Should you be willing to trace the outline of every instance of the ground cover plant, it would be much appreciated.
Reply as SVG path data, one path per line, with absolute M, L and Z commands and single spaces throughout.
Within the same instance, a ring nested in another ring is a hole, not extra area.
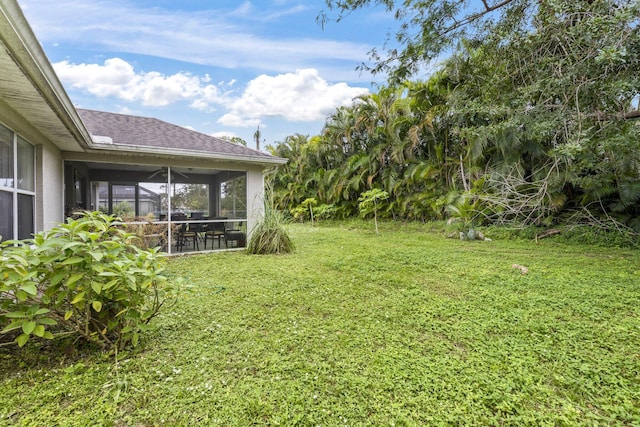
M 0 425 L 104 425 L 127 426 L 181 425 L 350 425 L 638 425 L 640 421 L 640 255 L 637 251 L 558 242 L 551 237 L 536 244 L 531 240 L 459 241 L 424 225 L 383 223 L 377 236 L 372 223 L 355 221 L 345 225 L 289 225 L 296 252 L 285 255 L 249 255 L 239 252 L 172 258 L 169 267 L 173 274 L 185 277 L 194 289 L 169 312 L 159 314 L 136 351 L 119 353 L 117 359 L 81 354 L 56 355 L 51 349 L 29 341 L 24 348 L 0 348 Z

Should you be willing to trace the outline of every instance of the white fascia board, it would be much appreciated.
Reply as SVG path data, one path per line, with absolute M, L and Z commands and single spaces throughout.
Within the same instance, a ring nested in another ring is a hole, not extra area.
M 94 140 L 91 149 L 101 150 L 113 152 L 114 154 L 126 152 L 131 153 L 156 155 L 176 157 L 187 157 L 205 159 L 229 161 L 237 161 L 255 164 L 263 164 L 274 165 L 287 163 L 288 159 L 277 157 L 259 157 L 205 152 L 196 150 L 189 150 L 170 148 L 152 147 L 136 145 L 126 145 L 114 143 L 98 143 Z

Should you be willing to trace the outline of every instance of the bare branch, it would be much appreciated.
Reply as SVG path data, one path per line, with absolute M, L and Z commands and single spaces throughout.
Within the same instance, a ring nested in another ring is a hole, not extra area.
M 452 25 L 446 28 L 440 35 L 445 35 L 460 28 L 473 22 L 483 17 L 487 14 L 499 9 L 513 2 L 515 0 L 504 0 L 500 2 L 493 5 L 489 5 L 486 0 L 482 0 L 485 7 L 485 10 L 468 16 Z

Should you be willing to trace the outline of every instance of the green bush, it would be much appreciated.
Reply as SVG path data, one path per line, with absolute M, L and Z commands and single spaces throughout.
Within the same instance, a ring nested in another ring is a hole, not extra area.
M 298 222 L 303 222 L 306 220 L 310 218 L 310 213 L 309 209 L 305 206 L 301 205 L 298 205 L 290 209 L 290 212 L 292 219 Z
M 98 212 L 85 212 L 80 218 L 38 234 L 32 239 L 21 241 L 8 241 L 0 244 L 0 333 L 15 340 L 21 347 L 32 337 L 51 339 L 56 334 L 72 334 L 94 343 L 107 350 L 120 349 L 129 344 L 137 346 L 140 334 L 172 294 L 172 290 L 164 273 L 166 261 L 158 249 L 141 250 L 133 244 L 136 235 L 126 232 L 114 217 Z
M 323 204 L 316 206 L 309 206 L 310 202 L 308 201 L 316 199 L 306 199 L 303 203 L 292 208 L 289 211 L 294 221 L 303 222 L 312 218 L 318 221 L 322 219 L 332 219 L 336 218 L 338 211 L 334 204 L 329 204 L 331 205 Z
M 362 193 L 361 194 L 358 200 L 359 203 L 358 206 L 361 216 L 365 217 L 371 213 L 373 213 L 374 217 L 374 221 L 376 234 L 380 233 L 379 232 L 378 227 L 378 223 L 377 218 L 379 206 L 378 205 L 389 198 L 389 193 L 378 188 L 374 188 L 370 190 Z
M 314 215 L 318 221 L 322 219 L 332 219 L 336 217 L 337 212 L 337 208 L 332 204 L 329 205 L 325 204 L 321 204 L 313 209 Z

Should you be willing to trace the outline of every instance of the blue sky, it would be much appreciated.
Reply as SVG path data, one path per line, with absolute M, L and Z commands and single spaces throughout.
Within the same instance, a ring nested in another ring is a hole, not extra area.
M 394 24 L 392 17 L 380 9 L 367 9 L 351 15 L 340 23 L 330 22 L 323 28 L 315 19 L 326 7 L 323 1 L 273 0 L 249 1 L 173 0 L 19 0 L 23 11 L 76 107 L 154 117 L 213 135 L 240 136 L 253 148 L 253 134 L 259 125 L 262 133 L 262 148 L 295 133 L 314 135 L 320 133 L 325 118 L 341 105 L 350 105 L 354 97 L 376 90 L 373 82 L 384 83 L 384 76 L 373 76 L 356 70 L 356 66 L 367 59 L 368 50 L 383 45 Z

